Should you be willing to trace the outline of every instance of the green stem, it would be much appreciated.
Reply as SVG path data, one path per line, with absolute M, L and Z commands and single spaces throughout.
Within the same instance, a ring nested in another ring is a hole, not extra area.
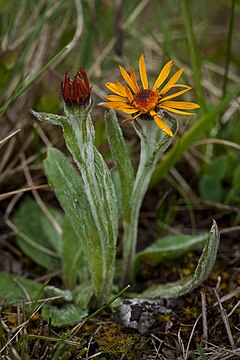
M 133 280 L 134 272 L 133 266 L 135 258 L 137 243 L 137 236 L 139 213 L 143 199 L 147 191 L 150 180 L 158 161 L 162 154 L 170 144 L 173 138 L 160 131 L 154 122 L 135 121 L 133 124 L 137 133 L 141 140 L 141 145 L 140 160 L 131 195 L 130 202 L 130 220 L 125 222 L 123 241 L 123 274 L 122 283 L 125 284 L 130 273 Z M 171 128 L 174 134 L 177 132 L 177 124 L 174 118 L 167 119 L 166 117 L 165 121 Z
M 139 214 L 142 202 L 145 195 L 147 191 L 151 176 L 155 169 L 155 166 L 147 167 L 147 159 L 142 150 L 141 154 L 139 166 L 134 184 L 130 203 L 131 205 L 129 222 L 125 222 L 124 227 L 124 235 L 123 242 L 124 246 L 123 259 L 123 283 L 125 283 L 128 277 L 132 270 L 132 266 L 135 258 L 137 243 L 138 226 Z

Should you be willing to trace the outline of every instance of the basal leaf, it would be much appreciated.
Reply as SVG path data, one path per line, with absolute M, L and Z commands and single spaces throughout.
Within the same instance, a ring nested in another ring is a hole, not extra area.
M 136 255 L 135 265 L 137 269 L 142 263 L 148 261 L 153 267 L 164 261 L 169 259 L 173 259 L 178 257 L 192 250 L 196 249 L 200 245 L 206 242 L 208 234 L 204 234 L 198 235 L 193 236 L 184 234 L 180 234 L 176 235 L 170 235 L 163 238 L 159 239 L 150 246 L 145 249 L 141 252 Z
M 63 232 L 62 239 L 63 237 L 62 248 L 62 253 L 64 276 L 64 282 L 67 287 L 71 289 L 75 288 L 77 284 L 77 280 L 85 281 L 89 276 L 88 270 L 87 268 L 86 259 L 81 247 L 81 243 L 73 228 L 69 219 L 65 219 L 63 226 Z
M 20 276 L 15 275 L 3 272 L 0 272 L 0 304 L 13 304 L 17 302 L 22 302 L 23 299 L 28 300 L 28 295 L 32 301 L 38 294 L 41 289 L 42 285 L 32 280 L 27 279 Z
M 71 291 L 67 290 L 63 290 L 56 287 L 52 285 L 49 285 L 45 287 L 44 291 L 48 298 L 59 296 L 60 298 L 53 301 L 61 303 L 63 301 L 70 302 L 74 299 L 73 298 Z
M 74 304 L 76 305 L 83 310 L 88 308 L 90 302 L 94 294 L 94 290 L 92 284 L 89 282 L 85 282 L 75 288 L 72 293 L 74 298 Z
M 54 305 L 53 305 L 48 304 L 44 305 L 42 310 L 42 314 L 45 320 L 48 321 L 51 317 L 51 324 L 54 326 L 59 327 L 67 325 L 78 322 L 87 315 L 87 314 L 86 310 L 82 310 L 78 307 L 73 304 L 65 304 L 64 306 L 58 307 Z
M 213 221 L 213 224 L 208 236 L 207 240 L 197 266 L 193 275 L 189 277 L 186 277 L 178 281 L 161 285 L 154 285 L 149 288 L 142 293 L 140 297 L 148 297 L 152 298 L 161 297 L 166 298 L 173 297 L 177 297 L 189 293 L 202 284 L 202 283 L 209 275 L 212 270 L 214 264 L 216 259 L 220 239 L 217 225 L 215 221 Z
M 200 192 L 202 198 L 209 201 L 217 202 L 221 202 L 224 196 L 224 190 L 219 178 L 214 175 L 209 174 L 211 175 L 203 175 L 200 180 L 199 184 L 199 188 Z
M 52 223 L 46 216 L 36 202 L 32 200 L 29 200 L 22 203 L 13 220 L 14 224 L 18 228 L 19 232 L 17 235 L 17 241 L 19 246 L 23 252 L 38 264 L 50 270 L 61 269 L 61 255 L 55 251 L 57 244 L 61 244 L 61 235 L 56 230 Z M 58 219 L 60 225 L 62 218 L 56 209 L 49 208 L 50 212 L 57 222 Z
M 101 251 L 98 234 L 96 228 L 85 192 L 84 186 L 80 176 L 69 162 L 65 155 L 55 148 L 49 148 L 47 158 L 44 162 L 44 168 L 50 185 L 53 189 L 61 205 L 69 219 L 78 238 L 78 248 L 84 252 L 94 285 L 97 290 L 101 281 Z M 66 243 L 64 245 L 65 248 Z

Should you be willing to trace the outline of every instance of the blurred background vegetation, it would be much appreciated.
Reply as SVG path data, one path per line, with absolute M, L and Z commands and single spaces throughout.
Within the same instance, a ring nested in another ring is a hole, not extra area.
M 159 235 L 166 231 L 171 232 L 179 231 L 188 233 L 211 227 L 212 218 L 216 219 L 225 236 L 235 238 L 239 230 L 240 212 L 240 144 L 239 98 L 240 68 L 240 35 L 238 27 L 240 20 L 239 1 L 217 0 L 179 0 L 95 0 L 90 1 L 22 0 L 17 2 L 0 0 L 1 41 L 0 74 L 0 194 L 0 239 L 4 249 L 17 252 L 10 240 L 13 234 L 7 225 L 18 200 L 28 197 L 32 192 L 35 197 L 40 196 L 45 202 L 56 204 L 54 196 L 46 184 L 41 164 L 48 146 L 53 145 L 66 152 L 60 129 L 36 122 L 29 112 L 29 108 L 44 112 L 63 113 L 63 105 L 60 93 L 60 85 L 66 70 L 73 76 L 78 68 L 84 64 L 90 80 L 95 105 L 93 116 L 96 127 L 96 143 L 108 161 L 110 168 L 113 168 L 104 128 L 103 109 L 97 106 L 106 94 L 105 81 L 120 80 L 118 65 L 137 68 L 139 56 L 144 52 L 150 81 L 154 81 L 162 66 L 170 59 L 174 59 L 175 69 L 186 67 L 181 82 L 191 85 L 194 89 L 184 99 L 197 102 L 202 106 L 196 117 L 187 118 L 179 115 L 180 129 L 169 156 L 154 175 L 151 188 L 142 208 L 140 225 L 141 229 L 140 236 L 141 247 L 148 242 L 148 236 Z M 124 125 L 123 129 L 132 151 L 133 164 L 138 162 L 138 142 L 130 125 Z

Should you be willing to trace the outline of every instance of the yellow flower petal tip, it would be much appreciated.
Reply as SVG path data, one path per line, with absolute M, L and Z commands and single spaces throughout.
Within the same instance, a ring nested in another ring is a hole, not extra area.
M 148 115 L 153 118 L 156 124 L 159 128 L 170 136 L 174 136 L 172 132 L 164 122 L 158 115 L 161 108 L 170 112 L 182 115 L 196 115 L 186 111 L 196 109 L 200 107 L 198 104 L 190 102 L 175 101 L 176 98 L 192 89 L 190 86 L 183 84 L 177 83 L 185 68 L 180 69 L 166 82 L 173 65 L 173 60 L 168 61 L 160 72 L 153 86 L 149 87 L 144 54 L 142 54 L 139 59 L 139 72 L 141 83 L 141 85 L 138 84 L 134 69 L 131 66 L 129 74 L 120 64 L 119 68 L 121 75 L 126 83 L 124 85 L 119 82 L 106 82 L 106 86 L 113 94 L 105 97 L 108 101 L 104 106 L 132 115 L 132 117 L 123 120 L 121 123 L 130 122 L 143 115 Z M 169 91 L 176 88 L 180 89 L 168 95 Z

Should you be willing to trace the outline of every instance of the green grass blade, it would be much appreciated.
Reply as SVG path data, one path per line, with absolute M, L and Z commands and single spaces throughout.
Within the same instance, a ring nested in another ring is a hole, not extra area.
M 224 77 L 222 93 L 222 98 L 224 98 L 226 94 L 227 90 L 228 78 L 228 74 L 230 61 L 231 55 L 231 50 L 233 35 L 233 28 L 235 16 L 235 0 L 232 0 L 231 5 L 231 10 L 229 26 L 227 42 L 226 58 L 225 67 Z
M 192 15 L 190 11 L 190 4 L 189 0 L 182 0 L 182 7 L 184 20 L 185 24 L 185 28 L 188 40 L 188 46 L 190 50 L 189 54 L 190 54 L 192 70 L 193 70 L 194 86 L 195 91 L 197 99 L 197 101 L 201 107 L 201 109 L 202 113 L 206 111 L 207 109 L 204 97 L 203 89 L 201 83 L 201 69 L 200 54 L 199 54 L 197 45 L 194 32 L 192 21 Z
M 49 62 L 29 80 L 29 82 L 24 85 L 20 84 L 13 95 L 0 109 L 0 116 L 2 116 L 11 104 L 21 95 L 41 76 L 63 53 L 67 50 L 67 47 L 62 48 L 57 54 L 53 56 Z

